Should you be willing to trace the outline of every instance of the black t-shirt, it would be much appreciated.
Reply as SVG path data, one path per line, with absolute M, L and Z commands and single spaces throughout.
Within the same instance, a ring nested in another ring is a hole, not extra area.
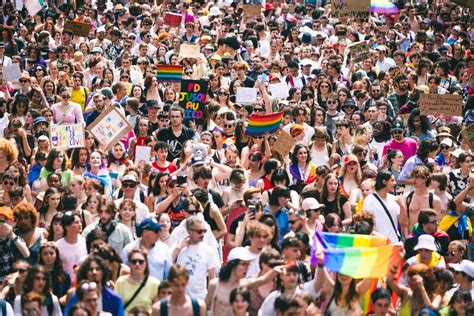
M 167 160 L 171 162 L 176 158 L 178 158 L 180 154 L 183 149 L 183 145 L 185 141 L 192 139 L 195 135 L 194 131 L 187 127 L 183 126 L 182 132 L 179 137 L 176 137 L 172 130 L 171 126 L 158 132 L 157 136 L 157 140 L 166 142 L 169 146 L 169 148 Z
M 338 214 L 341 218 L 341 221 L 345 219 L 344 213 L 342 210 L 343 205 L 347 202 L 348 202 L 348 198 L 341 194 L 339 198 L 339 208 L 337 204 L 337 198 L 333 201 L 329 201 L 325 199 L 323 199 L 321 203 L 325 205 L 326 206 L 322 209 L 322 213 L 325 217 L 326 216 L 330 213 L 334 213 Z

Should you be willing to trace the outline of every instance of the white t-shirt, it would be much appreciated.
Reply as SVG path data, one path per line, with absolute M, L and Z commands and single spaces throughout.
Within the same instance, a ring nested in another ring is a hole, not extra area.
M 6 306 L 6 314 L 3 314 L 2 310 L 0 310 L 0 316 L 7 316 L 14 315 L 14 312 L 12 306 L 7 302 L 5 302 Z
M 179 254 L 176 262 L 187 269 L 189 276 L 189 280 L 187 286 L 186 291 L 191 297 L 204 300 L 207 294 L 207 281 L 208 271 L 219 266 L 219 262 L 212 248 L 204 242 L 194 245 L 190 245 L 183 249 Z
M 375 193 L 368 195 L 364 200 L 363 207 L 364 210 L 373 214 L 375 218 L 375 230 L 382 234 L 386 236 L 393 242 L 398 242 L 399 240 L 396 232 L 382 205 L 374 195 Z M 395 196 L 391 194 L 387 194 L 386 200 L 379 196 L 385 205 L 389 212 L 395 226 L 398 227 L 398 216 L 400 213 L 400 207 L 396 200 Z
M 136 206 L 136 222 L 139 223 L 146 218 L 150 217 L 149 212 L 149 208 L 143 203 L 135 198 L 134 200 L 133 200 Z M 124 198 L 123 197 L 121 198 L 114 201 L 114 202 L 117 208 L 119 208 L 121 202 L 122 202 Z
M 80 259 L 88 254 L 86 244 L 86 239 L 79 234 L 77 244 L 71 244 L 67 242 L 64 238 L 59 239 L 56 243 L 58 249 L 61 257 L 64 269 L 70 274 L 72 280 L 74 280 L 76 277 L 74 270 L 75 267 L 80 264 Z

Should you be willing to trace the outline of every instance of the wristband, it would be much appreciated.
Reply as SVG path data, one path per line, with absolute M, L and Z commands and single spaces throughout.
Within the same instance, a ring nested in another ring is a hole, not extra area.
M 323 268 L 324 266 L 324 264 L 322 264 L 318 263 L 317 265 L 319 268 Z

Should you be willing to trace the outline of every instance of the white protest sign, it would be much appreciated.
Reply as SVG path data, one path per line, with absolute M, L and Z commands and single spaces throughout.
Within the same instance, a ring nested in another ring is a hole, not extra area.
M 8 81 L 14 81 L 20 79 L 22 75 L 20 67 L 21 66 L 17 63 L 13 63 L 13 64 L 6 66 L 3 67 L 3 80 Z
M 150 161 L 151 147 L 147 146 L 136 146 L 135 159 L 135 163 L 137 163 L 140 161 L 145 161 L 145 163 L 151 162 Z
M 198 58 L 201 56 L 200 51 L 200 46 L 195 44 L 182 43 L 180 47 L 180 51 L 179 56 L 183 58 Z
M 256 88 L 255 88 L 238 87 L 236 93 L 236 103 L 243 104 L 252 104 L 256 102 L 257 98 L 257 93 L 258 89 Z
M 268 88 L 271 93 L 271 96 L 275 99 L 286 99 L 289 95 L 289 91 L 288 86 L 285 81 L 280 83 L 274 84 L 270 84 Z

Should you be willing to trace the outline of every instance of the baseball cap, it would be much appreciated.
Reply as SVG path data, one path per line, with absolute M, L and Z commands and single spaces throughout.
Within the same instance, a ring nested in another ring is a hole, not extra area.
M 344 159 L 344 164 L 346 165 L 352 162 L 358 162 L 358 160 L 356 156 L 352 154 L 348 154 Z
M 403 122 L 399 121 L 398 121 L 394 123 L 391 129 L 391 131 L 398 130 L 402 130 L 403 132 L 404 128 Z
M 439 144 L 442 145 L 448 145 L 446 146 L 451 147 L 453 146 L 453 142 L 451 138 L 446 138 Z
M 91 52 L 92 54 L 97 53 L 101 53 L 102 55 L 103 51 L 102 48 L 101 48 L 97 46 L 93 48 Z
M 311 197 L 303 200 L 302 205 L 302 209 L 305 211 L 311 210 L 315 210 L 321 208 L 326 206 L 324 204 L 320 204 L 315 198 L 311 198 Z
M 132 174 L 128 174 L 126 175 L 122 178 L 122 182 L 129 181 L 135 182 L 136 183 L 138 182 L 136 176 Z
M 7 206 L 4 206 L 0 207 L 0 216 L 4 216 L 5 217 L 11 221 L 14 219 L 13 212 L 11 208 Z
M 461 263 L 457 264 L 450 264 L 449 266 L 454 269 L 454 270 L 459 272 L 463 272 L 470 276 L 472 278 L 474 278 L 474 262 L 467 260 L 462 260 Z
M 146 219 L 142 220 L 138 226 L 140 232 L 142 232 L 145 230 L 151 230 L 155 232 L 159 232 L 163 225 L 158 222 L 155 218 L 144 218 Z
M 250 253 L 250 252 L 247 248 L 243 247 L 236 247 L 238 248 L 233 248 L 230 252 L 227 259 L 228 262 L 232 260 L 238 259 L 244 261 L 250 261 L 255 259 L 256 257 L 254 254 Z
M 33 122 L 33 126 L 35 126 L 40 123 L 46 123 L 48 126 L 49 124 L 44 117 L 38 117 L 36 118 L 35 118 Z
M 203 157 L 199 156 L 194 156 L 193 158 L 192 156 L 191 162 L 193 166 L 200 165 L 206 164 L 205 163 L 205 159 Z

